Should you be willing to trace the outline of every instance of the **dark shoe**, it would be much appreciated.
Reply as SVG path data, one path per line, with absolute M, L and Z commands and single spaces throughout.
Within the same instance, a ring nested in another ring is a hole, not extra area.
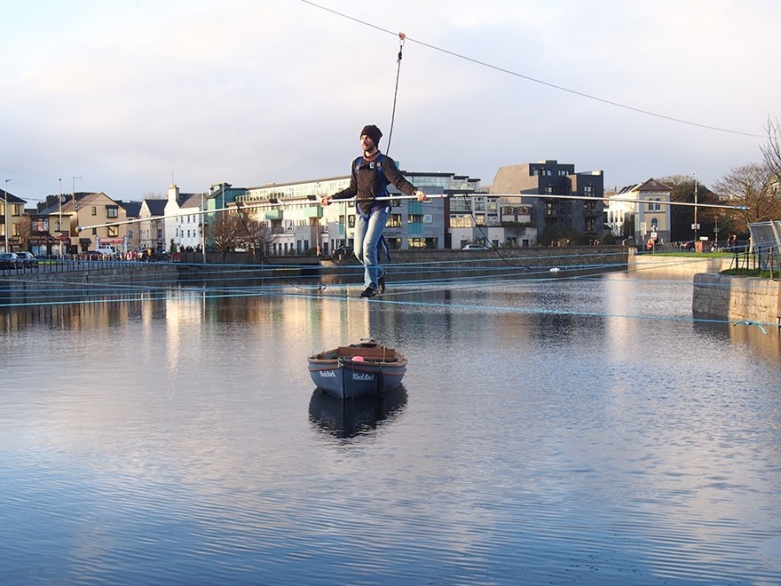
M 386 288 L 385 285 L 385 274 L 382 275 L 382 276 L 378 278 L 378 291 L 379 295 L 384 293 Z
M 375 289 L 371 287 L 367 287 L 360 295 L 360 297 L 364 298 L 368 298 L 376 296 L 376 291 Z

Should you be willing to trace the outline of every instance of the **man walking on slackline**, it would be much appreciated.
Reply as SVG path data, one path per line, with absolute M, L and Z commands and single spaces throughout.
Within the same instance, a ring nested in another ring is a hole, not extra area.
M 388 198 L 387 184 L 392 184 L 404 194 L 417 196 L 418 201 L 426 201 L 426 195 L 404 178 L 393 159 L 379 151 L 378 146 L 382 133 L 376 125 L 367 125 L 361 130 L 360 141 L 363 154 L 352 163 L 350 186 L 330 196 L 326 196 L 321 199 L 321 205 L 327 206 L 334 200 L 356 198 L 356 222 L 354 238 L 355 257 L 364 265 L 364 282 L 365 288 L 359 296 L 369 298 L 385 291 L 385 271 L 379 263 L 379 245 L 384 243 L 383 233 L 391 210 L 390 200 L 377 198 Z

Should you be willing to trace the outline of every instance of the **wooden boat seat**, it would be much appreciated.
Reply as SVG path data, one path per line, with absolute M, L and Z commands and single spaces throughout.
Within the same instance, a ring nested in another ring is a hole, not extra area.
M 341 357 L 348 357 L 361 356 L 370 359 L 384 361 L 392 361 L 396 360 L 395 349 L 391 348 L 350 346 L 338 347 L 337 355 Z

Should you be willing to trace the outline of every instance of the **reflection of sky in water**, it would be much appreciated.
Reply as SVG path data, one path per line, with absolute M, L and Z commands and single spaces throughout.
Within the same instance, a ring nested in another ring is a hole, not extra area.
M 778 509 L 779 455 L 778 332 L 770 327 L 767 334 L 690 320 L 691 284 L 616 277 L 427 292 L 386 298 L 388 302 L 298 297 L 207 298 L 180 292 L 161 301 L 23 310 L 1 313 L 0 480 L 7 504 L 3 507 L 2 582 L 223 583 L 556 583 L 616 584 L 778 582 L 781 575 Z M 359 404 L 348 414 L 316 401 L 306 368 L 307 354 L 371 335 L 402 350 L 410 359 L 403 400 L 385 410 Z M 344 422 L 358 427 L 344 434 Z

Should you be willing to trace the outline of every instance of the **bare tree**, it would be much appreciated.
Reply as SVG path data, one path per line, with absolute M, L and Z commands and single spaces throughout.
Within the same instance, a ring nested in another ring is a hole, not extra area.
M 775 121 L 768 119 L 765 129 L 768 136 L 768 141 L 766 145 L 761 148 L 764 158 L 765 163 L 772 174 L 777 178 L 781 178 L 781 123 L 777 118 Z
M 32 218 L 28 215 L 25 214 L 17 223 L 17 235 L 20 241 L 21 250 L 29 250 L 30 239 L 32 238 Z
M 778 190 L 776 176 L 768 165 L 752 163 L 734 169 L 714 184 L 714 188 L 721 197 L 728 200 L 732 204 L 741 208 L 732 212 L 737 222 L 735 227 L 737 231 L 748 232 L 748 223 L 781 219 L 781 198 Z
M 243 229 L 241 236 L 242 244 L 247 247 L 255 258 L 258 252 L 263 256 L 276 238 L 269 227 L 263 223 L 253 218 L 248 210 L 239 205 L 235 215 L 239 220 Z
M 699 204 L 718 204 L 718 196 L 691 175 L 672 175 L 660 179 L 660 181 L 671 188 L 671 201 L 692 204 L 690 205 L 673 205 L 670 210 L 671 224 L 671 239 L 677 242 L 692 239 L 692 230 L 691 226 L 694 222 L 695 183 L 697 187 L 698 195 L 697 199 Z M 714 232 L 717 219 L 717 211 L 712 208 L 700 208 L 698 212 L 698 223 L 702 225 L 701 234 L 707 234 Z
M 212 239 L 215 247 L 222 253 L 223 257 L 242 243 L 242 238 L 245 230 L 240 219 L 237 215 L 225 212 L 221 212 L 217 216 L 211 230 Z

